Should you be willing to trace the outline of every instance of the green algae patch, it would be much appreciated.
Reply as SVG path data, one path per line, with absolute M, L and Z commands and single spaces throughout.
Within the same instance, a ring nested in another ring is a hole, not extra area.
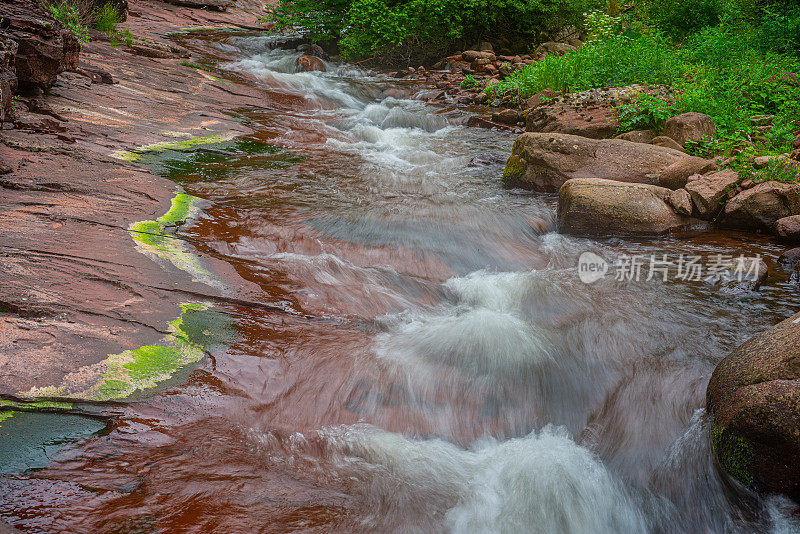
M 519 183 L 524 175 L 526 169 L 526 165 L 524 161 L 520 156 L 512 154 L 507 161 L 506 165 L 503 172 L 502 179 L 503 184 L 507 186 L 513 186 Z
M 751 488 L 753 483 L 752 466 L 755 456 L 750 445 L 744 439 L 722 427 L 714 426 L 711 430 L 712 444 L 717 457 L 722 468 L 732 477 L 747 487 Z
M 141 159 L 143 154 L 155 152 L 162 152 L 168 150 L 187 150 L 198 146 L 207 145 L 233 140 L 233 134 L 214 134 L 206 136 L 192 136 L 185 140 L 181 141 L 165 141 L 142 146 L 129 150 L 120 150 L 111 154 L 112 157 L 130 162 L 137 162 Z
M 221 181 L 240 173 L 256 170 L 287 168 L 303 160 L 302 156 L 277 146 L 252 138 L 238 138 L 233 140 L 197 147 L 187 150 L 167 150 L 141 154 L 137 163 L 148 168 L 156 174 L 177 182 L 186 183 L 213 181 Z
M 87 389 L 75 391 L 67 384 L 34 388 L 24 393 L 25 397 L 57 397 L 92 400 L 108 400 L 128 398 L 135 393 L 148 390 L 174 377 L 184 368 L 203 359 L 207 351 L 230 344 L 235 338 L 236 332 L 233 321 L 229 315 L 214 309 L 209 303 L 186 303 L 181 305 L 181 315 L 168 324 L 168 333 L 156 344 L 147 345 L 108 356 L 104 361 L 85 368 L 80 371 L 98 375 L 99 379 L 95 384 Z M 39 405 L 44 407 L 58 403 L 24 403 L 29 408 Z M 70 403 L 62 403 L 66 407 L 71 407 Z
M 39 410 L 69 410 L 73 408 L 73 404 L 66 402 L 47 401 L 25 402 L 20 402 L 9 400 L 0 400 L 0 409 L 9 409 L 15 411 L 23 411 L 28 410 L 32 411 Z
M 183 240 L 175 236 L 175 228 L 198 215 L 200 210 L 195 205 L 202 199 L 183 193 L 177 193 L 171 202 L 171 207 L 165 214 L 153 221 L 141 221 L 132 223 L 128 229 L 134 240 L 138 250 L 153 258 L 169 262 L 177 268 L 191 275 L 193 280 L 204 283 L 215 288 L 221 288 L 222 284 L 215 276 L 202 265 L 200 259 L 192 252 Z
M 128 397 L 136 391 L 148 389 L 171 378 L 180 369 L 190 364 L 200 361 L 208 350 L 231 342 L 236 335 L 231 319 L 226 314 L 213 310 L 209 304 L 190 303 L 181 305 L 182 314 L 168 325 L 169 334 L 163 338 L 161 344 L 144 346 L 118 354 L 112 355 L 106 360 L 107 371 L 103 376 L 103 381 L 97 386 L 97 398 L 102 400 Z

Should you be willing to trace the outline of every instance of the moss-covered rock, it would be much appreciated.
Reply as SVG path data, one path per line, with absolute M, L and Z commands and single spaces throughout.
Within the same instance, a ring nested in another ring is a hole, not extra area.
M 800 503 L 800 313 L 747 341 L 721 362 L 714 371 L 707 390 L 707 409 L 713 417 L 712 444 L 720 465 L 728 474 L 753 490 L 768 493 L 784 493 Z

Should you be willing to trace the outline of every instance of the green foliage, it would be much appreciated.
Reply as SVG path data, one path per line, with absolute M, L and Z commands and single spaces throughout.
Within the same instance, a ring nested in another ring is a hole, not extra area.
M 488 35 L 501 35 L 508 39 L 536 39 L 541 31 L 557 31 L 569 24 L 581 24 L 584 11 L 599 4 L 600 0 L 317 0 L 282 0 L 268 10 L 266 20 L 275 24 L 278 29 L 298 30 L 318 41 L 332 41 L 337 43 L 346 57 L 352 58 L 376 56 L 387 60 L 438 59 L 458 42 L 471 43 Z
M 625 86 L 634 83 L 657 84 L 672 84 L 682 73 L 679 54 L 667 38 L 655 32 L 632 36 L 622 35 L 587 43 L 577 49 L 562 56 L 549 55 L 543 60 L 519 70 L 505 80 L 488 86 L 486 91 L 490 98 L 509 93 L 527 97 L 545 89 L 568 92 L 580 91 L 592 88 Z
M 71 31 L 80 41 L 85 42 L 89 41 L 88 29 L 86 25 L 83 21 L 80 13 L 76 7 L 65 2 L 49 5 L 48 9 L 51 16 Z
M 700 29 L 718 24 L 724 14 L 724 6 L 722 0 L 649 0 L 646 6 L 646 12 L 650 19 L 665 31 L 677 34 L 686 34 Z
M 762 47 L 770 49 L 777 52 L 800 55 L 800 7 L 796 6 L 783 12 L 770 11 L 766 11 L 763 17 L 760 32 L 760 40 Z
M 750 117 L 761 114 L 775 115 L 775 126 L 761 137 L 752 138 L 761 153 L 785 152 L 800 119 L 800 88 L 791 73 L 800 73 L 800 60 L 796 57 L 764 50 L 760 45 L 761 28 L 749 26 L 738 20 L 730 19 L 716 26 L 708 27 L 678 41 L 659 31 L 649 30 L 633 33 L 629 30 L 622 34 L 587 42 L 576 50 L 561 56 L 549 55 L 544 60 L 519 70 L 500 82 L 491 84 L 484 90 L 492 100 L 508 97 L 526 98 L 545 89 L 568 92 L 635 84 L 662 84 L 672 86 L 675 100 L 674 107 L 664 110 L 674 114 L 692 111 L 707 114 L 716 122 L 725 146 L 694 146 L 699 151 L 730 148 L 747 140 L 751 133 Z M 621 109 L 623 129 L 637 128 L 648 121 L 648 114 L 654 118 L 661 111 L 652 107 L 656 102 L 637 103 Z
M 135 40 L 135 38 L 128 28 L 123 28 L 122 30 L 118 30 L 110 34 L 110 44 L 115 47 L 122 43 L 123 43 L 128 47 L 132 46 Z
M 478 83 L 475 78 L 471 75 L 466 75 L 468 76 L 465 76 L 460 85 L 462 89 L 468 89 L 476 87 Z
M 756 169 L 753 160 L 754 151 L 746 151 L 732 160 L 727 166 L 735 171 L 744 179 L 751 179 L 757 182 L 764 182 L 773 181 L 785 183 L 800 183 L 800 162 L 777 157 L 771 158 L 767 165 L 761 169 Z
M 658 130 L 662 129 L 665 122 L 671 117 L 675 115 L 675 110 L 674 106 L 661 97 L 656 96 L 644 93 L 637 95 L 634 101 L 628 104 L 620 105 L 617 109 L 617 116 L 620 132 L 626 132 L 634 130 Z
M 96 8 L 94 12 L 95 28 L 100 31 L 110 34 L 116 32 L 118 24 L 121 22 L 121 17 L 118 8 L 110 3 L 106 3 L 101 7 Z

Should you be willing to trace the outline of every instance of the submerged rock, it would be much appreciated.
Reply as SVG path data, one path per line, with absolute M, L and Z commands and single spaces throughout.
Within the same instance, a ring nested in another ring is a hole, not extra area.
M 555 192 L 568 180 L 574 178 L 590 178 L 659 185 L 661 173 L 673 164 L 686 157 L 684 153 L 666 148 L 616 139 L 597 140 L 573 135 L 529 132 L 522 135 L 516 140 L 511 156 L 508 160 L 503 177 L 504 184 L 511 187 L 521 187 L 538 191 Z
M 800 247 L 789 250 L 785 252 L 778 258 L 778 262 L 783 265 L 786 265 L 790 267 L 794 267 L 800 260 Z
M 559 191 L 558 215 L 558 230 L 562 233 L 582 235 L 651 235 L 662 234 L 685 225 L 689 221 L 679 215 L 664 201 L 671 190 L 651 185 L 627 183 L 609 180 L 576 178 L 566 182 Z
M 800 313 L 749 340 L 724 359 L 713 372 L 707 391 L 707 410 L 714 420 L 711 434 L 714 451 L 721 467 L 730 475 L 749 488 L 760 492 L 783 493 L 800 503 Z

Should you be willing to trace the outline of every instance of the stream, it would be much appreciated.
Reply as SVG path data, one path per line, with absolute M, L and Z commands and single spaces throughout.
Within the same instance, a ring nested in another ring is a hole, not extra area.
M 514 135 L 463 125 L 474 111 L 427 104 L 410 96 L 427 88 L 356 67 L 328 63 L 326 73 L 293 73 L 297 52 L 268 49 L 269 38 L 242 30 L 179 34 L 175 39 L 201 56 L 214 77 L 263 89 L 263 106 L 229 111 L 256 131 L 249 139 L 220 148 L 159 154 L 147 163 L 201 201 L 201 216 L 179 229 L 199 253 L 222 259 L 259 290 L 249 297 L 271 308 L 221 304 L 235 331 L 231 341 L 172 382 L 128 404 L 113 425 L 48 455 L 49 462 L 3 481 L 0 516 L 29 532 L 276 532 L 639 533 L 798 532 L 800 525 L 788 500 L 753 496 L 720 473 L 710 449 L 710 424 L 704 413 L 706 385 L 716 364 L 742 342 L 800 309 L 800 295 L 776 260 L 783 249 L 767 237 L 720 231 L 643 239 L 583 239 L 555 232 L 557 196 L 503 189 L 500 178 Z M 770 279 L 760 291 L 730 293 L 710 283 L 654 280 L 580 282 L 577 257 L 587 250 L 610 260 L 627 255 L 698 254 L 761 255 L 770 267 Z

